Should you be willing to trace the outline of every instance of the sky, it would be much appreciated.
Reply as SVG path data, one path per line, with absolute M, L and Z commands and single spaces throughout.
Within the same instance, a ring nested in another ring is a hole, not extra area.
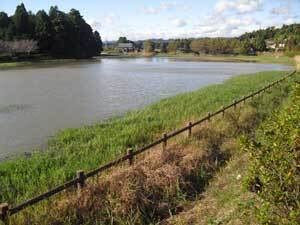
M 73 8 L 78 9 L 81 13 L 86 21 L 95 29 L 99 31 L 104 41 L 116 40 L 121 36 L 125 36 L 131 40 L 142 40 L 152 38 L 162 38 L 166 39 L 171 38 L 208 37 L 231 37 L 238 36 L 246 32 L 268 27 L 273 26 L 279 27 L 285 24 L 300 23 L 300 0 L 150 0 L 54 0 L 0 0 L 0 11 L 4 11 L 10 15 L 13 14 L 17 5 L 23 2 L 27 9 L 35 13 L 41 9 L 48 11 L 50 6 L 57 5 L 60 10 L 67 12 Z

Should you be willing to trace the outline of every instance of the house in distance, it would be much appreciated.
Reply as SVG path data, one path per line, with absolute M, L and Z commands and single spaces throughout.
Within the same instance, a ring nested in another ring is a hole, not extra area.
M 124 53 L 133 52 L 135 51 L 135 47 L 134 43 L 129 42 L 131 43 L 118 43 L 117 47 L 119 50 L 120 51 Z

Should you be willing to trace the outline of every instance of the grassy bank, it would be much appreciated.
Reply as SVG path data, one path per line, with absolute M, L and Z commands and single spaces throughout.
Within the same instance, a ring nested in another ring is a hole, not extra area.
M 167 224 L 170 225 L 200 224 L 207 225 L 215 225 L 220 224 L 224 225 L 228 224 L 233 225 L 256 225 L 260 224 L 255 216 L 254 206 L 259 204 L 257 197 L 252 193 L 243 188 L 243 180 L 247 173 L 247 169 L 249 165 L 249 160 L 246 154 L 236 147 L 236 152 L 228 162 L 226 166 L 219 171 L 212 180 L 206 190 L 200 198 L 187 204 L 186 210 L 169 219 Z
M 262 123 L 253 136 L 243 137 L 240 142 L 240 147 L 235 153 L 224 169 L 217 173 L 201 197 L 202 198 L 190 203 L 188 209 L 178 215 L 170 219 L 167 224 L 171 225 L 196 224 L 229 224 L 234 225 L 279 224 L 294 225 L 299 224 L 300 219 L 299 202 L 299 134 L 299 124 L 300 116 L 299 112 L 300 92 L 300 85 L 295 85 L 292 94 L 279 110 L 278 109 L 273 113 Z
M 164 57 L 177 59 L 182 60 L 194 61 L 213 62 L 244 62 L 267 63 L 276 64 L 291 65 L 295 65 L 295 63 L 293 57 L 289 57 L 284 55 L 276 57 L 276 56 L 269 54 L 271 55 L 259 55 L 255 56 L 239 55 L 234 56 L 232 55 L 200 55 L 198 56 L 192 53 L 160 53 L 153 55 L 154 54 L 149 54 L 150 57 Z M 133 58 L 144 57 L 146 56 L 141 53 L 130 53 L 125 55 L 123 54 L 104 54 L 103 57 L 116 58 Z
M 258 125 L 274 112 L 273 110 L 279 107 L 289 94 L 291 90 L 289 84 L 285 83 L 281 88 L 274 88 L 269 92 L 225 113 L 224 119 L 221 115 L 210 122 L 194 128 L 192 138 L 187 138 L 183 135 L 169 141 L 166 152 L 162 150 L 161 146 L 157 146 L 150 152 L 139 157 L 132 166 L 128 167 L 127 164 L 112 170 L 105 174 L 89 181 L 78 199 L 76 192 L 64 193 L 58 197 L 20 214 L 12 218 L 11 223 L 15 225 L 22 224 L 42 225 L 57 224 L 104 224 L 129 224 L 133 225 L 166 224 L 166 219 L 186 209 L 190 201 L 194 201 L 205 190 L 207 185 L 220 169 L 226 165 L 230 167 L 230 173 L 221 170 L 222 180 L 214 190 L 211 197 L 221 198 L 218 204 L 227 203 L 223 205 L 222 212 L 226 213 L 224 223 L 234 215 L 230 212 L 235 204 L 239 205 L 235 195 L 241 194 L 241 178 L 236 181 L 236 177 L 245 170 L 248 161 L 239 150 L 239 139 L 241 135 L 251 137 Z M 206 220 L 201 220 L 202 224 L 218 224 L 218 218 L 206 218 Z M 226 193 L 219 190 L 228 184 L 232 184 Z M 250 216 L 246 218 L 241 211 L 238 215 L 245 219 L 252 220 Z M 180 224 L 199 224 L 201 223 L 186 221 Z M 228 165 L 226 162 L 233 156 Z M 211 207 L 212 202 L 205 205 Z M 205 216 L 203 212 L 200 219 Z
M 220 55 L 212 56 L 214 55 L 204 56 L 196 56 L 192 54 L 173 54 L 169 53 L 167 54 L 149 54 L 148 58 L 149 57 L 165 57 L 177 59 L 182 60 L 194 61 L 219 62 L 246 62 L 267 63 L 278 64 L 291 65 L 295 65 L 293 58 L 285 56 L 281 56 L 277 58 L 273 56 L 228 56 Z M 66 59 L 47 59 L 43 60 L 23 61 L 0 63 L 0 70 L 26 67 L 44 65 L 48 65 L 63 64 L 81 62 L 88 62 L 95 61 L 95 59 L 86 60 Z M 141 53 L 129 53 L 128 55 L 120 54 L 103 54 L 100 58 L 135 58 L 146 57 L 148 56 Z
M 191 93 L 183 94 L 163 100 L 142 110 L 127 113 L 123 118 L 115 118 L 103 123 L 77 129 L 68 129 L 61 132 L 50 142 L 49 147 L 44 153 L 35 152 L 31 158 L 20 158 L 4 162 L 0 164 L 0 202 L 6 202 L 14 204 L 45 191 L 57 184 L 60 184 L 67 179 L 73 177 L 77 169 L 91 170 L 121 154 L 123 154 L 128 147 L 140 146 L 151 141 L 164 131 L 170 131 L 184 122 L 198 118 L 206 112 L 215 110 L 221 106 L 230 103 L 233 99 L 238 98 L 269 83 L 274 80 L 282 77 L 286 72 L 265 72 L 249 75 L 244 75 L 236 77 L 226 81 L 222 84 L 210 86 Z
M 174 58 L 184 60 L 200 61 L 215 62 L 249 62 L 264 63 L 279 64 L 290 65 L 294 65 L 295 63 L 292 57 L 285 56 L 281 56 L 277 57 L 270 55 L 245 56 L 243 55 L 232 56 L 228 55 L 204 55 L 196 56 L 193 54 L 158 54 L 157 56 Z
M 261 224 L 270 224 L 295 225 L 299 224 L 300 218 L 300 200 L 299 196 L 300 192 L 300 117 L 300 86 L 299 82 L 295 87 L 292 98 L 288 105 L 282 110 L 275 113 L 271 117 L 261 128 L 257 133 L 256 137 L 251 139 L 250 138 L 244 139 L 243 146 L 246 151 L 249 155 L 250 163 L 247 176 L 247 188 L 253 192 L 257 193 L 262 203 L 260 207 L 256 207 L 256 214 Z
M 10 62 L 0 63 L 0 70 L 9 69 L 20 68 L 24 67 L 39 66 L 55 65 L 66 64 L 74 63 L 79 62 L 88 62 L 95 61 L 95 59 L 89 59 L 91 60 L 85 59 L 87 60 L 68 59 L 44 59 L 42 60 L 23 61 Z

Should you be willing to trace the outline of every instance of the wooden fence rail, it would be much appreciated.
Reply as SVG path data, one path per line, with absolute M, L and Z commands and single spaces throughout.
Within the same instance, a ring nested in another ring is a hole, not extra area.
M 84 173 L 84 171 L 77 171 L 76 178 L 68 181 L 67 182 L 48 191 L 11 208 L 10 209 L 7 203 L 0 204 L 0 220 L 7 221 L 9 216 L 17 213 L 30 206 L 33 206 L 41 201 L 46 199 L 71 187 L 77 186 L 78 192 L 80 194 L 82 189 L 85 185 L 85 180 L 111 168 L 123 162 L 128 161 L 130 165 L 132 165 L 135 157 L 136 156 L 148 150 L 157 145 L 162 144 L 164 150 L 165 148 L 166 150 L 167 142 L 169 139 L 178 135 L 188 130 L 188 136 L 191 136 L 192 132 L 192 128 L 200 124 L 210 120 L 212 118 L 220 114 L 224 117 L 225 111 L 233 107 L 236 108 L 238 104 L 247 102 L 246 100 L 250 99 L 266 91 L 272 87 L 280 83 L 290 77 L 296 73 L 296 71 L 294 71 L 280 79 L 273 82 L 257 91 L 245 96 L 238 100 L 234 100 L 233 103 L 226 106 L 223 106 L 218 110 L 212 113 L 208 113 L 205 117 L 195 122 L 189 122 L 188 125 L 178 130 L 174 131 L 168 134 L 166 132 L 163 137 L 145 146 L 140 148 L 135 151 L 132 148 L 127 150 L 127 154 L 110 162 L 94 170 Z

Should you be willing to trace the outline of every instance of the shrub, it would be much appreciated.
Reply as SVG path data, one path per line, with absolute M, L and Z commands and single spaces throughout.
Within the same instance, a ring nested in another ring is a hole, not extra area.
M 280 112 L 275 112 L 273 118 L 269 119 L 261 128 L 255 140 L 244 140 L 243 145 L 246 150 L 250 153 L 250 165 L 249 172 L 246 183 L 251 190 L 256 192 L 262 200 L 262 206 L 257 210 L 259 218 L 262 224 L 299 224 L 300 218 L 300 122 L 300 85 L 296 85 L 293 96 L 289 105 Z

